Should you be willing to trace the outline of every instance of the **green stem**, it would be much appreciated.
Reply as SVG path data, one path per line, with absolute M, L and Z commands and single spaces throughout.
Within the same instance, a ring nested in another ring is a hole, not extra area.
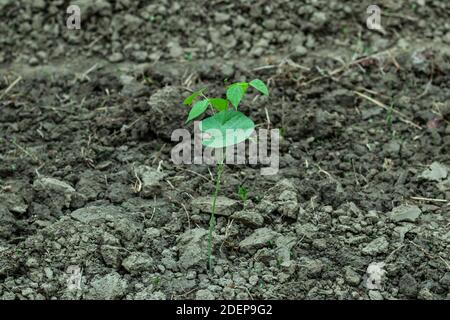
M 212 270 L 212 233 L 215 226 L 216 201 L 217 201 L 218 194 L 220 189 L 221 177 L 224 168 L 224 164 L 221 160 L 217 165 L 217 172 L 215 188 L 213 201 L 209 226 L 208 250 L 208 261 L 209 269 Z
M 208 102 L 210 108 L 211 108 L 212 113 L 215 114 L 215 111 L 211 103 L 210 103 L 208 98 L 207 98 L 202 92 L 201 95 L 204 99 L 208 100 L 209 104 Z

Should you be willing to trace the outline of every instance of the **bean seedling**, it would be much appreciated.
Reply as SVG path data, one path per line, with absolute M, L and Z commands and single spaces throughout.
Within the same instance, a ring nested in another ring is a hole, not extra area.
M 213 114 L 200 122 L 199 129 L 203 134 L 202 139 L 202 143 L 205 147 L 220 149 L 223 156 L 223 151 L 228 147 L 233 146 L 242 142 L 249 138 L 254 131 L 255 125 L 253 121 L 242 113 L 238 111 L 238 107 L 242 99 L 250 86 L 264 95 L 270 95 L 264 82 L 258 79 L 254 79 L 248 83 L 244 82 L 233 83 L 226 88 L 226 99 L 222 98 L 210 98 L 205 95 L 205 88 L 194 92 L 184 100 L 183 104 L 192 106 L 186 122 L 187 123 L 201 116 L 210 107 Z M 220 159 L 216 159 L 217 171 L 209 226 L 208 249 L 208 264 L 210 271 L 212 268 L 212 233 L 215 227 L 215 223 L 216 203 L 221 183 L 221 178 L 224 168 L 223 157 Z

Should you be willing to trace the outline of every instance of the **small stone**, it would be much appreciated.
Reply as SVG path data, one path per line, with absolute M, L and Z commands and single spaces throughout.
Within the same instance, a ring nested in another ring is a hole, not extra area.
M 148 254 L 140 252 L 135 252 L 123 260 L 122 265 L 128 272 L 132 273 L 136 273 L 148 271 L 151 271 L 154 265 L 153 260 Z
M 1 276 L 3 280 L 4 279 L 17 271 L 21 265 L 18 260 L 16 254 L 20 252 L 21 251 L 17 251 L 14 247 L 6 247 L 2 245 L 2 241 L 0 239 L 0 278 Z
M 444 180 L 437 184 L 438 189 L 442 192 L 447 192 L 447 194 L 449 193 L 450 189 L 450 177 L 445 180 Z M 448 200 L 450 200 L 449 198 Z
M 45 267 L 44 270 L 44 272 L 46 276 L 49 280 L 53 279 L 54 274 L 51 268 L 47 267 Z
M 238 43 L 235 36 L 234 35 L 230 35 L 226 37 L 225 37 L 221 43 L 220 43 L 222 47 L 226 50 L 230 50 L 235 48 Z
M 311 22 L 314 26 L 315 24 L 316 29 L 318 29 L 324 25 L 327 21 L 327 14 L 326 16 L 325 12 L 319 11 L 314 11 L 314 12 L 311 17 Z
M 391 156 L 396 156 L 399 154 L 401 147 L 400 143 L 398 141 L 392 140 L 383 147 L 383 149 L 385 152 Z
M 31 257 L 26 260 L 25 265 L 30 268 L 35 268 L 39 266 L 39 263 L 36 258 L 32 257 Z
M 223 295 L 224 299 L 229 300 L 231 300 L 235 298 L 236 292 L 235 294 L 235 289 L 227 287 L 226 286 L 223 290 Z
M 450 32 L 448 32 L 444 35 L 443 40 L 444 42 L 448 44 L 450 44 Z
M 145 51 L 139 50 L 140 51 L 135 51 L 132 53 L 132 57 L 133 57 L 135 61 L 139 62 L 143 62 L 147 61 L 148 55 L 149 54 Z
M 370 290 L 368 294 L 370 299 L 373 300 L 382 300 L 384 299 L 380 292 L 377 290 Z
M 450 272 L 446 272 L 443 277 L 439 280 L 439 283 L 445 288 L 450 289 Z
M 178 269 L 178 265 L 176 260 L 171 256 L 171 252 L 167 250 L 164 250 L 163 253 L 163 257 L 161 258 L 161 262 L 164 267 L 169 270 L 173 271 Z
M 399 292 L 403 294 L 409 298 L 413 298 L 417 297 L 418 289 L 418 287 L 417 282 L 413 276 L 409 274 L 405 274 L 400 280 L 399 285 Z
M 66 193 L 76 192 L 75 191 L 75 189 L 71 186 L 65 182 L 54 178 L 48 177 L 41 177 L 34 181 L 33 186 L 35 188 L 40 188 L 47 189 L 53 191 L 60 191 Z
M 215 298 L 213 294 L 208 290 L 204 289 L 200 290 L 199 289 L 196 293 L 196 300 L 214 300 Z
M 263 26 L 268 30 L 275 30 L 277 25 L 277 21 L 274 19 L 266 19 L 265 21 L 264 19 Z
M 37 1 L 33 1 L 32 4 L 33 8 L 40 9 L 45 9 L 46 5 L 46 2 L 43 0 L 35 0 Z
M 236 220 L 250 227 L 256 227 L 254 228 L 262 227 L 264 223 L 264 219 L 262 215 L 261 215 L 257 212 L 248 210 L 244 210 L 242 211 L 238 211 L 231 215 L 231 218 Z
M 207 257 L 205 253 L 207 248 L 207 237 L 208 231 L 204 229 L 199 228 L 195 228 L 187 231 L 180 236 L 178 240 L 180 257 L 179 260 L 179 265 L 182 269 L 187 270 L 195 266 L 201 268 L 206 266 Z
M 296 219 L 299 211 L 299 206 L 297 196 L 297 192 L 294 181 L 290 179 L 281 179 L 276 185 L 269 189 L 264 197 L 257 207 L 258 211 L 268 214 L 270 214 L 278 210 L 281 214 L 290 218 Z
M 257 275 L 254 275 L 250 276 L 248 281 L 250 285 L 254 286 L 258 284 L 259 278 Z
M 218 196 L 216 200 L 216 210 L 215 214 L 221 216 L 229 216 L 235 212 L 239 207 L 240 205 L 238 201 L 230 199 L 226 197 L 222 196 Z M 212 210 L 213 196 L 205 196 L 203 197 L 199 197 L 192 200 L 191 205 L 195 208 L 201 211 L 201 212 L 211 214 Z
M 325 239 L 314 239 L 312 243 L 312 246 L 316 249 L 321 251 L 326 249 L 327 247 L 327 240 Z
M 295 48 L 297 46 L 305 44 L 306 38 L 302 31 L 295 33 L 291 40 L 291 48 Z
M 120 62 L 124 60 L 124 58 L 123 54 L 119 52 L 116 52 L 109 55 L 107 59 L 112 63 L 116 63 Z
M 220 266 L 215 266 L 214 269 L 214 274 L 219 275 L 217 276 L 222 277 L 224 275 L 224 271 L 222 267 Z
M 33 297 L 34 291 L 32 288 L 26 288 L 22 290 L 21 293 L 24 296 L 29 297 Z
M 2 10 L 7 6 L 13 3 L 15 1 L 13 0 L 0 0 L 0 10 Z
M 48 54 L 44 51 L 38 51 L 36 54 L 37 58 L 41 60 L 42 61 L 46 61 L 48 57 Z
M 445 166 L 437 162 L 433 162 L 426 170 L 425 169 L 419 177 L 426 180 L 438 182 L 445 179 L 447 177 L 448 173 L 448 168 Z
M 15 217 L 7 208 L 2 205 L 4 204 L 0 204 L 0 238 L 8 238 L 13 235 L 16 230 L 17 226 L 16 218 Z
M 166 300 L 166 298 L 165 294 L 160 291 L 152 292 L 155 290 L 154 289 L 153 285 L 151 285 L 147 287 L 136 293 L 136 294 L 134 298 L 136 300 Z
M 169 53 L 172 58 L 178 58 L 182 56 L 183 56 L 184 52 L 183 48 L 176 42 L 171 42 L 168 44 L 169 52 Z
M 148 166 L 142 165 L 136 169 L 136 172 L 140 178 L 142 183 L 141 195 L 144 197 L 152 197 L 161 193 L 161 182 L 168 175 L 154 168 Z
M 322 273 L 324 266 L 323 262 L 321 260 L 317 259 L 313 259 L 306 257 L 301 257 L 299 260 L 298 269 L 299 267 L 299 273 L 303 273 L 305 275 L 310 278 L 314 278 L 318 276 Z
M 239 245 L 242 250 L 245 251 L 249 251 L 259 249 L 264 247 L 270 245 L 270 243 L 277 235 L 277 233 L 272 230 L 268 228 L 262 228 L 255 230 L 250 236 L 241 241 Z
M 302 57 L 306 55 L 308 51 L 303 45 L 298 45 L 294 48 L 293 55 L 295 57 Z
M 285 190 L 279 195 L 278 199 L 280 202 L 280 206 L 278 210 L 279 210 L 281 214 L 290 218 L 295 219 L 297 218 L 298 212 L 299 210 L 297 196 L 296 192 L 292 190 Z
M 0 300 L 14 300 L 16 299 L 16 295 L 12 292 L 11 292 L 5 291 L 7 292 L 4 292 L 2 296 L 1 295 Z M 0 10 L 1 8 L 1 2 L 0 4 Z
M 145 112 L 150 114 L 146 120 L 149 128 L 154 135 L 163 139 L 163 140 L 167 139 L 170 141 L 175 130 L 182 128 L 186 120 L 186 110 L 182 108 L 180 109 L 178 104 L 180 96 L 184 94 L 180 87 L 174 86 L 166 86 L 161 89 L 155 91 L 148 100 L 148 110 Z M 171 73 L 177 71 L 169 71 Z M 166 74 L 167 70 L 163 72 Z
M 363 253 L 369 255 L 374 256 L 379 254 L 386 253 L 387 250 L 389 246 L 389 243 L 384 236 L 383 236 L 374 240 L 365 246 L 362 250 Z
M 128 13 L 123 16 L 124 22 L 124 26 L 125 24 L 128 28 L 132 28 L 134 29 L 138 28 L 143 24 L 143 20 L 137 16 Z
M 114 182 L 109 185 L 108 190 L 106 195 L 109 200 L 111 200 L 112 203 L 117 204 L 124 202 L 132 196 L 132 194 L 130 188 L 126 185 L 122 183 Z
M 234 70 L 234 65 L 229 63 L 225 63 L 221 65 L 220 68 L 222 75 L 226 78 L 230 78 L 234 75 L 235 69 Z
M 87 16 L 89 16 L 97 14 L 101 16 L 110 15 L 111 15 L 111 4 L 106 0 L 98 0 L 94 1 L 77 1 L 77 5 L 79 5 L 81 13 L 83 13 Z
M 394 228 L 395 235 L 397 235 L 400 241 L 401 242 L 405 241 L 404 240 L 405 235 L 414 228 L 414 226 L 410 224 L 406 224 L 404 225 L 400 225 Z
M 350 267 L 346 267 L 345 270 L 345 279 L 347 283 L 353 286 L 357 286 L 359 285 L 361 281 L 361 277 Z
M 307 223 L 303 224 L 298 223 L 295 227 L 295 230 L 299 237 L 303 238 L 303 237 L 308 240 L 313 239 L 315 238 L 319 228 L 311 223 Z
M 86 207 L 78 209 L 74 211 L 70 214 L 72 218 L 76 220 L 84 223 L 93 224 L 101 224 L 106 222 L 106 221 L 124 214 L 121 209 L 122 208 L 115 206 L 109 205 L 107 206 L 98 206 Z
M 121 95 L 133 97 L 137 97 L 142 95 L 147 91 L 147 87 L 143 84 L 139 82 L 132 76 L 126 74 L 122 74 L 119 76 L 119 80 L 122 85 L 122 87 L 121 92 L 120 90 Z
M 280 263 L 289 262 L 291 257 L 291 250 L 298 240 L 298 238 L 294 236 L 286 236 L 282 235 L 277 237 L 275 241 L 276 246 L 277 260 Z
M 436 300 L 435 296 L 434 295 L 430 290 L 430 289 L 425 287 L 420 290 L 417 295 L 417 299 L 422 300 Z
M 98 277 L 94 279 L 91 283 L 91 287 L 87 293 L 85 297 L 86 299 L 99 300 L 110 300 L 122 298 L 125 294 L 125 291 L 127 287 L 127 281 L 123 279 L 117 272 L 113 272 L 102 277 Z
M 147 241 L 151 241 L 151 240 L 159 238 L 161 235 L 161 230 L 156 228 L 147 228 L 145 231 L 145 236 L 144 234 L 143 241 L 144 239 Z
M 33 56 L 33 57 L 30 58 L 28 62 L 30 66 L 37 66 L 39 64 L 39 60 L 38 58 Z
M 67 208 L 71 206 L 72 199 L 76 199 L 76 190 L 66 182 L 54 178 L 48 177 L 42 177 L 35 180 L 33 185 L 34 190 L 47 193 L 52 197 L 52 201 L 55 206 L 58 205 L 61 209 L 63 206 Z M 58 195 L 58 201 L 56 198 Z
M 419 207 L 412 205 L 400 205 L 402 206 L 395 207 L 391 212 L 389 215 L 390 219 L 395 222 L 416 222 L 416 221 L 419 217 L 421 215 L 421 211 Z
M 223 23 L 226 22 L 230 19 L 230 15 L 224 13 L 216 12 L 215 11 L 214 16 L 215 22 L 219 23 Z
M 264 52 L 264 48 L 260 47 L 253 47 L 251 51 L 251 55 L 254 57 L 260 57 Z
M 107 266 L 118 268 L 121 264 L 121 252 L 120 248 L 114 246 L 106 245 L 102 245 L 100 248 L 100 252 L 104 261 Z
M 155 291 L 157 292 L 154 292 L 150 295 L 148 299 L 151 300 L 166 300 L 166 296 L 163 292 L 159 291 Z
M 241 291 L 236 295 L 236 299 L 239 300 L 249 300 L 249 296 L 247 292 Z
M 191 280 L 192 280 L 196 279 L 197 275 L 196 271 L 194 270 L 189 270 L 187 274 L 186 275 L 186 279 Z

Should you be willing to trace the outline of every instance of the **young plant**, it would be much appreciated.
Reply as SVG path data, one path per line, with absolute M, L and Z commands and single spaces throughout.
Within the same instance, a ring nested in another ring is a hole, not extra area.
M 238 194 L 241 200 L 244 204 L 245 206 L 245 202 L 246 202 L 248 198 L 248 194 L 247 190 L 244 185 L 243 187 L 242 185 L 240 186 L 239 186 L 238 190 Z
M 258 79 L 255 79 L 249 82 L 239 82 L 229 85 L 226 89 L 226 99 L 222 98 L 210 98 L 205 95 L 206 88 L 194 92 L 184 100 L 184 104 L 192 107 L 189 113 L 186 123 L 187 123 L 197 118 L 207 111 L 209 106 L 213 114 L 200 122 L 199 129 L 203 133 L 202 140 L 202 144 L 207 147 L 221 149 L 219 154 L 223 155 L 226 148 L 240 143 L 249 138 L 254 131 L 255 125 L 253 121 L 242 113 L 238 111 L 238 106 L 250 86 L 264 95 L 270 95 L 264 82 Z M 210 271 L 212 268 L 212 233 L 215 227 L 216 202 L 220 188 L 222 174 L 224 170 L 223 156 L 217 160 L 217 172 L 215 180 L 215 188 L 214 192 L 209 225 L 208 252 L 208 264 Z

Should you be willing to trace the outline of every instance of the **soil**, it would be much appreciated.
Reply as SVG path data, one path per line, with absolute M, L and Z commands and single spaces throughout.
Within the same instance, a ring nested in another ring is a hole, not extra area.
M 369 30 L 365 23 L 369 1 L 354 3 L 316 0 L 292 1 L 160 1 L 150 4 L 144 1 L 76 1 L 81 7 L 81 30 L 66 29 L 68 1 L 22 1 L 0 0 L 0 243 L 0 299 L 450 299 L 450 48 L 449 1 L 383 1 L 381 31 Z M 280 170 L 275 176 L 260 176 L 260 165 L 227 165 L 224 171 L 217 225 L 214 234 L 214 270 L 207 270 L 207 233 L 215 167 L 204 165 L 176 165 L 171 162 L 172 130 L 183 127 L 188 111 L 181 103 L 191 90 L 207 87 L 212 96 L 223 94 L 223 81 L 242 81 L 261 78 L 269 85 L 270 97 L 246 97 L 241 110 L 252 117 L 258 125 L 281 129 Z M 247 189 L 249 198 L 243 203 L 238 194 L 239 185 Z

